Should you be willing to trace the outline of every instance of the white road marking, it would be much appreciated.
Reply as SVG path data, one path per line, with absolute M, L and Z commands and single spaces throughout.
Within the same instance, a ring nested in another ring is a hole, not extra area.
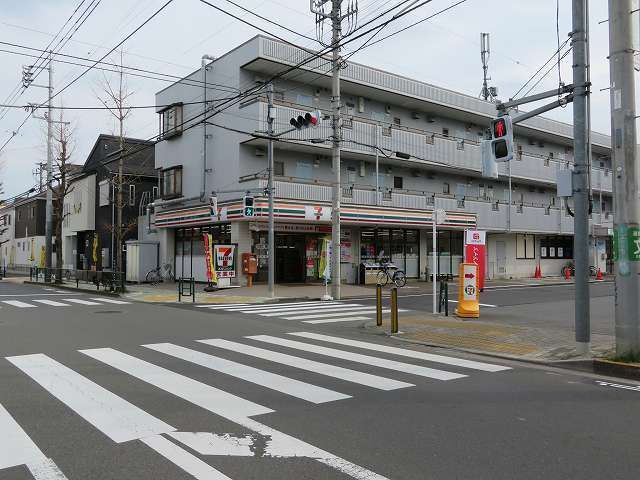
M 413 384 L 345 368 L 265 349 L 239 343 L 222 339 L 205 339 L 198 342 L 216 347 L 278 363 L 300 369 L 350 382 L 359 384 L 385 391 L 414 386 Z
M 231 480 L 230 478 L 198 458 L 162 436 L 158 435 L 141 439 L 141 441 L 158 453 L 198 480 Z
M 317 324 L 333 323 L 344 322 L 357 321 L 368 320 L 372 317 L 356 316 L 355 317 L 345 318 L 332 318 L 316 320 L 307 320 L 302 323 Z
M 38 306 L 27 303 L 16 300 L 3 300 L 2 303 L 3 303 L 14 306 L 20 308 L 35 308 Z
M 492 308 L 498 308 L 498 306 L 497 305 L 489 304 L 480 303 L 477 305 Z M 458 301 L 456 300 L 447 300 L 451 303 L 458 303 Z
M 351 396 L 273 373 L 201 352 L 169 343 L 154 344 L 144 345 L 142 346 L 207 368 L 277 391 L 317 404 L 350 398 Z
M 63 300 L 78 304 L 85 305 L 100 305 L 100 303 L 74 298 L 65 298 Z
M 250 435 L 237 435 L 225 434 L 221 435 L 207 432 L 173 432 L 168 435 L 201 455 L 220 456 L 237 456 L 250 457 L 254 455 L 252 449 L 254 438 Z
M 219 309 L 224 309 L 241 306 L 249 306 L 252 304 L 243 303 L 239 303 L 241 304 L 213 304 L 195 305 L 196 308 Z
M 300 337 L 322 341 L 371 350 L 412 358 L 439 363 L 441 363 L 489 372 L 497 372 L 511 369 L 510 367 L 447 356 L 433 354 L 372 343 L 313 333 L 305 332 L 288 333 Z
M 4 407 L 0 404 L 0 444 L 0 470 L 25 464 L 32 474 L 35 480 L 66 480 L 67 478 L 59 469 L 52 460 L 48 459 Z
M 130 304 L 131 302 L 113 299 L 111 298 L 102 297 L 98 298 L 90 298 L 90 300 L 93 300 L 99 302 L 103 302 L 113 304 L 120 304 L 118 305 L 126 304 Z
M 628 385 L 613 383 L 602 381 L 597 380 L 596 383 L 602 386 L 607 386 L 615 388 L 623 389 L 633 391 L 640 392 L 640 385 Z
M 341 317 L 348 313 L 352 312 L 357 315 L 360 315 L 372 313 L 372 314 L 376 312 L 376 307 L 358 307 L 356 308 L 350 308 L 345 312 L 330 313 L 308 314 L 283 318 L 287 320 L 304 320 L 322 318 Z M 388 313 L 391 311 L 388 309 L 383 309 L 381 313 Z M 398 312 L 405 312 L 409 310 L 399 309 Z
M 119 443 L 158 434 L 174 431 L 173 427 L 165 423 L 132 404 L 58 362 L 43 354 L 35 354 L 22 356 L 6 357 L 9 361 L 39 384 L 51 394 L 115 442 Z
M 52 300 L 44 299 L 35 299 L 32 301 L 36 302 L 51 306 L 58 307 L 65 306 L 69 306 L 71 305 L 60 302 L 57 302 Z
M 273 410 L 198 381 L 129 355 L 110 348 L 79 350 L 80 352 L 174 395 L 221 416 L 234 417 L 247 417 L 273 412 Z
M 256 313 L 262 316 L 279 316 L 284 314 L 303 313 L 318 313 L 334 311 L 347 310 L 347 311 L 359 306 L 359 304 L 342 304 L 338 305 L 333 305 L 317 307 L 291 308 L 287 308 L 283 309 L 262 311 L 244 312 L 242 313 Z
M 32 297 L 49 296 L 72 295 L 81 295 L 80 293 L 62 292 L 58 293 L 43 293 L 21 294 L 0 294 L 0 297 Z
M 302 303 L 298 302 L 300 303 L 287 305 L 285 304 L 280 304 L 266 305 L 243 307 L 234 307 L 227 310 L 230 311 L 241 311 L 247 313 L 251 312 L 268 311 L 273 311 L 283 309 L 289 309 L 320 308 L 324 306 L 328 306 L 345 305 L 340 302 L 322 302 Z
M 353 353 L 346 351 L 300 342 L 280 338 L 267 335 L 259 335 L 255 336 L 248 336 L 247 338 L 268 343 L 333 357 L 364 364 L 425 377 L 441 380 L 451 380 L 466 377 L 465 375 L 415 365 L 371 356 Z

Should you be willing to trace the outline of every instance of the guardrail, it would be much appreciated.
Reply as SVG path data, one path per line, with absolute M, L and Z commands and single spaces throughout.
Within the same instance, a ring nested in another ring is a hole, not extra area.
M 125 292 L 125 276 L 124 272 L 110 271 L 84 270 L 61 269 L 55 268 L 50 269 L 39 267 L 31 267 L 29 274 L 30 280 L 37 282 L 41 281 L 46 282 L 47 278 L 56 283 L 71 282 L 75 282 L 78 289 L 81 283 L 96 285 L 96 290 L 100 291 L 100 286 L 105 290 L 116 293 L 121 293 Z

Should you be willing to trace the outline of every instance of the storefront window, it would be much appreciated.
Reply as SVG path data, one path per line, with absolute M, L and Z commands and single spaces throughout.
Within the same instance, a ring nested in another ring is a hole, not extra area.
M 372 230 L 367 230 L 363 229 L 361 232 L 361 237 L 360 246 L 361 250 L 360 259 L 363 262 L 374 262 L 376 258 L 375 236 L 375 232 Z
M 419 277 L 419 230 L 391 229 L 380 228 L 378 229 L 362 229 L 360 241 L 361 252 L 360 259 L 361 262 L 377 262 L 378 258 L 382 253 L 385 261 L 389 261 L 394 264 L 400 269 L 404 270 L 408 277 Z

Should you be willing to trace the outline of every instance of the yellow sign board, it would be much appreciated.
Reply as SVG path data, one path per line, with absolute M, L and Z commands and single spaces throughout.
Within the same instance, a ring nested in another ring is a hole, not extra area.
M 478 266 L 473 263 L 461 263 L 459 266 L 459 284 L 458 305 L 454 313 L 459 317 L 464 318 L 479 318 L 479 299 L 478 276 Z

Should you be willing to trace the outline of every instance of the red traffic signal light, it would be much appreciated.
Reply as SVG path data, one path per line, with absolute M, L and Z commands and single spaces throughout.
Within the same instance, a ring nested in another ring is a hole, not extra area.
M 501 118 L 497 119 L 493 122 L 493 136 L 494 138 L 498 138 L 503 137 L 507 135 L 507 125 L 505 119 Z
M 314 126 L 318 125 L 319 121 L 319 112 L 310 113 L 308 112 L 303 115 L 299 115 L 290 119 L 290 125 L 297 129 L 301 129 L 303 127 L 307 127 L 310 125 Z

